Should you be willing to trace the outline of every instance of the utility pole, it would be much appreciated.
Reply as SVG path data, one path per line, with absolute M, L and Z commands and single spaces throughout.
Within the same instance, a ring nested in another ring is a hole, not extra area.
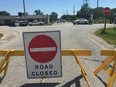
M 25 7 L 25 0 L 23 0 L 23 4 L 24 14 L 24 19 L 27 24 L 26 18 L 26 14 Z
M 75 6 L 73 6 L 73 14 L 75 17 Z
M 76 19 L 75 12 L 75 6 L 73 6 L 73 11 L 74 19 Z
M 98 18 L 98 10 L 99 4 L 99 0 L 97 0 L 97 20 Z
M 64 14 L 64 12 L 62 8 L 62 17 Z
M 68 10 L 66 10 L 66 15 L 68 15 Z
M 84 4 L 83 4 L 85 7 L 85 18 L 88 18 L 88 1 L 90 0 L 83 0 L 84 2 Z

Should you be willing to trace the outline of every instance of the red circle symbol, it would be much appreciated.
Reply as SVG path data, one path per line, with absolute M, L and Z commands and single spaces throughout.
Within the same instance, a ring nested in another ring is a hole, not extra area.
M 35 37 L 30 41 L 28 48 L 29 53 L 33 60 L 37 61 L 35 62 L 45 63 L 50 62 L 53 58 L 54 60 L 55 55 L 56 57 L 57 50 L 57 46 L 55 42 L 51 37 L 44 35 L 40 35 Z
M 109 7 L 105 7 L 103 10 L 104 15 L 105 14 L 109 14 L 110 12 L 110 8 Z

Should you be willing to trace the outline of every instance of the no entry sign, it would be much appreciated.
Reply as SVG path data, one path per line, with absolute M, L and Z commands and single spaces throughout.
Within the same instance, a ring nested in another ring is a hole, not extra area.
M 109 14 L 110 12 L 110 8 L 109 7 L 105 7 L 103 10 L 104 15 L 105 14 Z
M 62 75 L 61 66 L 61 44 L 60 31 L 48 31 L 44 32 L 24 32 L 23 35 L 24 45 L 26 61 L 27 73 L 27 77 L 30 78 L 47 77 L 58 77 Z
M 46 63 L 50 61 L 54 58 L 55 58 L 57 51 L 57 46 L 55 42 L 51 37 L 44 35 L 40 35 L 35 37 L 30 41 L 28 48 L 29 54 L 32 58 L 33 59 L 38 62 L 42 63 Z

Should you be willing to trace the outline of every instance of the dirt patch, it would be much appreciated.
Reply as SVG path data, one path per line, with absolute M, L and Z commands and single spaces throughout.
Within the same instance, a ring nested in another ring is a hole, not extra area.
M 2 32 L 1 34 L 0 32 L 0 38 L 4 37 L 3 36 Z
M 0 30 L 0 33 L 4 35 L 0 38 L 2 40 L 9 40 L 15 37 L 17 37 L 15 36 L 19 33 L 18 32 L 11 30 Z

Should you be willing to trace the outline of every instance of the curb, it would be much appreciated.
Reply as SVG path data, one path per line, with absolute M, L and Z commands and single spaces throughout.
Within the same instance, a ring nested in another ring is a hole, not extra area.
M 99 29 L 93 29 L 95 30 L 90 30 L 88 36 L 90 41 L 91 41 L 102 48 L 103 49 L 111 49 L 115 48 L 115 45 L 108 44 L 106 41 L 99 37 L 94 34 L 95 31 Z

